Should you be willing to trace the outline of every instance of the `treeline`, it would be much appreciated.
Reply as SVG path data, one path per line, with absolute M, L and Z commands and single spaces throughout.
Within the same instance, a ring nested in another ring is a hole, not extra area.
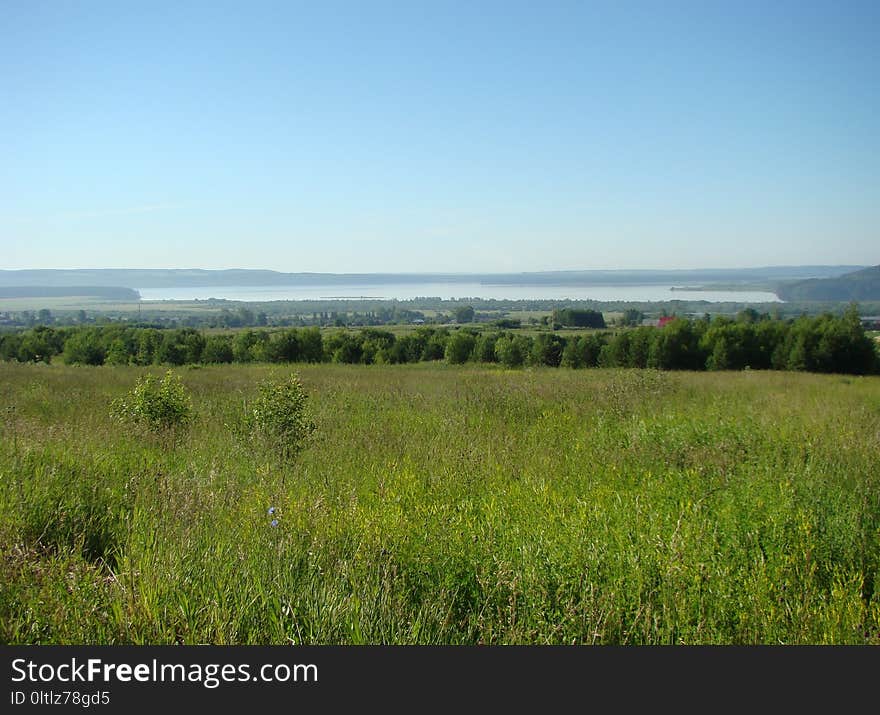
M 744 310 L 737 318 L 675 319 L 663 328 L 642 327 L 614 332 L 592 332 L 565 337 L 549 330 L 533 336 L 509 331 L 482 331 L 465 327 L 456 329 L 423 327 L 401 336 L 375 328 L 321 332 L 318 328 L 270 330 L 245 330 L 234 333 L 206 335 L 192 328 L 165 330 L 119 326 L 56 328 L 45 326 L 0 336 L 0 360 L 51 362 L 56 356 L 67 364 L 122 365 L 240 363 L 332 362 L 354 364 L 393 364 L 429 361 L 499 363 L 505 366 L 630 367 L 675 370 L 719 370 L 764 369 L 863 374 L 880 373 L 880 361 L 875 344 L 865 333 L 856 310 L 852 308 L 842 316 L 825 315 L 782 321 Z
M 106 325 L 112 322 L 136 323 L 138 327 L 176 328 L 180 327 L 232 329 L 246 327 L 349 327 L 363 327 L 393 324 L 409 324 L 415 321 L 439 323 L 451 320 L 449 315 L 439 314 L 429 319 L 422 312 L 400 308 L 394 305 L 361 312 L 357 311 L 314 310 L 290 314 L 276 313 L 239 306 L 233 310 L 224 307 L 217 311 L 200 311 L 193 307 L 198 301 L 194 301 L 177 310 L 157 310 L 148 303 L 143 311 L 133 312 L 104 311 L 98 310 L 58 311 L 54 312 L 48 309 L 15 311 L 0 311 L 0 326 L 21 327 L 33 327 L 45 325 L 58 327 L 91 324 Z M 471 322 L 475 311 L 469 307 L 471 319 L 458 322 Z

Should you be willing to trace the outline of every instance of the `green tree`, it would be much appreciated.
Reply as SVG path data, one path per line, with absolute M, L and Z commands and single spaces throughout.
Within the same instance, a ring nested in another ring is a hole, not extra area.
M 469 305 L 455 308 L 453 314 L 456 322 L 460 324 L 474 322 L 475 312 L 473 307 Z
M 333 362 L 337 363 L 352 364 L 360 363 L 363 355 L 362 337 L 346 331 L 341 331 L 331 334 L 324 342 L 324 347 L 329 359 Z
M 19 362 L 41 362 L 50 363 L 53 356 L 59 354 L 63 348 L 63 343 L 61 335 L 51 328 L 43 325 L 34 328 L 24 334 L 19 344 L 18 357 Z
M 506 367 L 512 368 L 523 366 L 530 355 L 532 346 L 531 341 L 528 337 L 520 335 L 515 336 L 507 335 L 503 335 L 496 340 L 495 348 L 496 356 L 499 362 Z
M 105 359 L 105 363 L 111 365 L 128 365 L 134 356 L 134 352 L 122 337 L 113 340 L 108 347 Z
M 211 335 L 206 339 L 205 346 L 203 353 L 203 361 L 206 363 L 231 363 L 234 359 L 234 355 L 231 336 L 226 335 Z
M 77 329 L 65 341 L 62 357 L 66 364 L 101 365 L 105 362 L 106 352 L 100 341 L 99 335 L 95 330 L 85 329 Z
M 445 356 L 445 351 L 446 343 L 449 337 L 448 331 L 443 329 L 429 331 L 420 360 L 427 361 L 442 360 Z
M 569 339 L 563 353 L 561 364 L 566 367 L 577 368 L 594 367 L 598 365 L 600 353 L 605 344 L 605 334 L 591 334 Z
M 693 322 L 685 319 L 679 318 L 672 321 L 658 331 L 652 343 L 648 359 L 648 367 L 660 369 L 687 370 L 700 370 L 705 369 L 706 355 L 700 345 L 701 334 Z
M 305 362 L 314 363 L 321 362 L 324 358 L 324 349 L 320 329 L 316 327 L 312 327 L 304 329 L 299 332 L 299 345 L 301 360 Z
M 711 354 L 707 360 L 706 366 L 708 370 L 726 370 L 730 369 L 730 360 L 728 351 L 726 338 L 722 335 L 718 339 L 714 341 L 714 346 Z
M 300 360 L 302 351 L 299 335 L 299 331 L 295 329 L 286 329 L 274 335 L 266 347 L 266 351 L 267 359 L 271 362 L 296 362 Z
M 498 338 L 497 334 L 487 333 L 481 333 L 476 340 L 473 352 L 474 360 L 484 363 L 493 363 L 497 361 L 495 350 L 496 342 Z
M 624 331 L 614 336 L 600 351 L 599 364 L 602 367 L 628 367 L 630 348 L 630 340 L 631 336 L 629 331 Z
M 164 333 L 162 342 L 157 349 L 155 357 L 157 362 L 175 365 L 194 364 L 201 362 L 206 339 L 200 332 L 193 328 L 188 327 L 172 331 L 168 331 Z
M 651 327 L 641 327 L 634 330 L 630 331 L 629 349 L 627 359 L 627 366 L 634 368 L 647 368 L 649 360 L 651 345 L 657 332 L 655 328 Z
M 21 346 L 22 338 L 21 334 L 10 333 L 5 335 L 0 334 L 0 360 L 7 361 L 19 360 L 19 351 Z
M 566 327 L 579 327 L 596 328 L 601 329 L 606 327 L 605 321 L 601 312 L 588 309 L 584 310 L 570 308 L 554 309 L 550 321 L 554 324 Z
M 417 362 L 421 360 L 426 348 L 428 339 L 424 333 L 420 333 L 405 335 L 399 337 L 389 351 L 389 361 L 396 364 Z
M 290 459 L 304 449 L 308 438 L 314 433 L 316 426 L 309 414 L 308 405 L 308 396 L 298 376 L 293 374 L 283 379 L 271 379 L 263 381 L 258 385 L 258 394 L 251 404 L 245 420 L 247 426 L 251 428 L 249 433 L 260 439 L 283 459 Z
M 746 308 L 737 313 L 735 322 L 747 324 L 757 323 L 761 318 L 760 314 L 753 308 Z
M 361 355 L 360 362 L 367 364 L 371 364 L 377 362 L 391 362 L 390 351 L 395 341 L 394 335 L 390 332 L 369 328 L 361 331 L 359 338 L 361 343 Z
M 459 330 L 452 333 L 447 342 L 445 350 L 445 359 L 450 364 L 462 364 L 466 362 L 471 358 L 476 342 L 476 337 L 471 333 Z
M 138 344 L 135 362 L 138 365 L 148 365 L 155 362 L 158 349 L 162 342 L 162 334 L 159 330 L 150 328 L 142 331 L 138 338 Z
M 546 333 L 541 333 L 534 340 L 531 353 L 531 364 L 558 367 L 561 362 L 565 345 L 565 340 L 557 335 Z
M 144 427 L 154 432 L 179 434 L 188 427 L 193 418 L 193 408 L 188 392 L 178 377 L 170 370 L 165 373 L 161 381 L 151 374 L 138 378 L 134 387 L 128 394 L 111 402 L 111 414 L 120 420 Z
M 246 330 L 237 333 L 233 339 L 233 354 L 235 362 L 245 363 L 259 361 L 265 359 L 265 348 L 270 339 L 265 331 Z

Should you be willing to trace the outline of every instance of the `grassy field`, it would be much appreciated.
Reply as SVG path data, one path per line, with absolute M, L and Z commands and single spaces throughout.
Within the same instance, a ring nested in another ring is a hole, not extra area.
M 132 310 L 137 311 L 137 302 L 122 303 L 101 298 L 88 296 L 65 296 L 63 297 L 16 297 L 0 298 L 0 311 L 37 311 L 43 309 L 49 309 L 55 311 L 72 311 L 81 309 L 88 310 L 114 310 L 127 311 Z
M 128 391 L 147 369 L 0 364 L 0 548 L 0 641 L 7 643 L 845 643 L 880 644 L 880 379 L 785 373 L 661 373 L 633 370 L 505 370 L 423 364 L 408 366 L 296 366 L 309 395 L 317 432 L 307 449 L 290 463 L 252 446 L 235 428 L 260 379 L 286 372 L 261 365 L 178 370 L 198 414 L 187 436 L 175 441 L 124 428 L 109 416 L 110 401 Z

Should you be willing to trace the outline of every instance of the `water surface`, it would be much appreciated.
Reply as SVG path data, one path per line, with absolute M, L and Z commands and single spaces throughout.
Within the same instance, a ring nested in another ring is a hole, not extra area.
M 436 297 L 455 300 L 473 298 L 508 300 L 578 300 L 652 302 L 676 300 L 749 303 L 782 302 L 773 292 L 753 291 L 673 289 L 672 284 L 632 285 L 493 285 L 489 283 L 446 282 L 420 283 L 307 285 L 297 286 L 232 286 L 145 288 L 138 289 L 144 300 L 206 300 L 211 298 L 250 302 L 310 300 L 368 299 L 401 300 L 425 297 Z

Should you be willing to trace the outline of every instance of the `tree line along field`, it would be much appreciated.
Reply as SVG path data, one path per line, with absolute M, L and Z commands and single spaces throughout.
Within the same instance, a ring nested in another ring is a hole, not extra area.
M 435 643 L 450 644 L 837 643 L 880 644 L 880 469 L 880 378 L 783 372 L 665 372 L 636 369 L 562 370 L 434 363 L 396 366 L 321 364 L 298 365 L 315 429 L 301 453 L 289 459 L 250 440 L 242 428 L 262 379 L 289 375 L 292 367 L 260 364 L 176 368 L 195 415 L 187 430 L 159 435 L 116 420 L 110 407 L 155 367 L 2 363 L 0 377 L 4 424 L 0 446 L 0 641 L 7 643 Z
M 736 320 L 724 317 L 696 319 L 677 318 L 662 328 L 644 327 L 609 332 L 481 330 L 465 326 L 454 328 L 421 327 L 404 333 L 374 328 L 322 331 L 316 327 L 203 334 L 194 328 L 160 329 L 118 325 L 61 328 L 43 327 L 0 335 L 0 361 L 49 362 L 58 357 L 65 363 L 90 365 L 211 364 L 263 362 L 298 363 L 395 364 L 444 360 L 449 364 L 499 363 L 507 367 L 535 366 L 568 367 L 621 367 L 698 370 L 769 369 L 852 374 L 880 374 L 880 355 L 875 341 L 867 335 L 854 305 L 840 317 L 831 314 L 787 320 L 759 316 L 756 311 L 743 311 Z M 597 311 L 568 311 L 571 315 L 597 318 L 604 327 L 604 321 Z

